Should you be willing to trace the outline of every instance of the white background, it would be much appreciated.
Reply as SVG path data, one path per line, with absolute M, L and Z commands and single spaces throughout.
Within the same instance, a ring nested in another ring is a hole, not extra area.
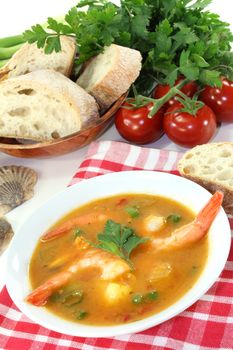
M 87 147 L 82 149 L 60 157 L 55 157 L 47 159 L 29 159 L 15 158 L 0 152 L 0 166 L 14 164 L 28 166 L 36 170 L 38 174 L 38 182 L 35 188 L 35 194 L 33 198 L 19 207 L 9 213 L 7 217 L 16 232 L 18 226 L 30 215 L 30 213 L 34 210 L 49 197 L 66 186 L 75 172 L 86 153 Z M 19 34 L 32 25 L 38 23 L 44 23 L 49 16 L 56 17 L 62 15 L 78 2 L 77 1 L 65 0 L 49 0 L 45 1 L 31 0 L 1 0 L 0 21 L 0 37 L 11 35 Z M 233 31 L 233 0 L 214 0 L 209 8 L 220 15 L 222 20 L 229 22 Z M 233 141 L 233 124 L 221 126 L 212 141 Z M 160 140 L 152 144 L 146 146 L 146 147 L 170 149 L 184 152 L 185 149 L 175 145 L 164 135 Z M 113 126 L 98 140 L 114 140 L 123 141 Z M 4 262 L 5 254 L 1 260 L 0 279 L 0 288 L 4 281 L 3 273 L 4 271 Z
M 62 15 L 67 11 L 73 6 L 77 4 L 78 0 L 75 1 L 71 0 L 49 0 L 45 1 L 31 0 L 1 0 L 0 23 L 0 38 L 9 35 L 13 35 L 25 30 L 30 26 L 36 23 L 44 23 L 49 16 L 58 16 Z M 224 21 L 231 23 L 233 29 L 233 13 L 232 15 L 233 7 L 233 0 L 213 0 L 211 5 L 209 8 L 219 14 Z M 116 0 L 112 2 L 118 2 Z

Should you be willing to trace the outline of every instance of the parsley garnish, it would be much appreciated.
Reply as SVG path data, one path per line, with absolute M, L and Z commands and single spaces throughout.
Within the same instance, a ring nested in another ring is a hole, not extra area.
M 105 250 L 109 251 L 114 254 L 126 260 L 132 268 L 132 264 L 130 261 L 130 254 L 138 245 L 144 243 L 149 239 L 137 236 L 132 228 L 117 223 L 112 220 L 108 220 L 105 225 L 103 233 L 98 234 L 97 239 L 98 237 L 98 242 L 96 246 Z

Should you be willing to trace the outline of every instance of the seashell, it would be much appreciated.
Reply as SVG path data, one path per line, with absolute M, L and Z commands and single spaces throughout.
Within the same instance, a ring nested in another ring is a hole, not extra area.
M 14 233 L 10 224 L 4 217 L 0 217 L 0 256 L 8 246 L 14 234 Z
M 34 193 L 34 186 L 37 180 L 37 173 L 32 169 L 27 167 L 19 166 L 11 165 L 13 166 L 4 166 L 0 168 L 0 216 L 1 216 L 18 206 L 32 197 Z

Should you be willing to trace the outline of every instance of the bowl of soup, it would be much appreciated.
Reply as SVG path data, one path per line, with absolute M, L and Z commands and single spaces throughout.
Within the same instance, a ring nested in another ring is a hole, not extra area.
M 16 233 L 9 247 L 7 259 L 7 288 L 12 299 L 22 312 L 32 320 L 45 327 L 64 334 L 88 337 L 108 337 L 142 331 L 159 324 L 177 315 L 197 301 L 214 283 L 223 269 L 229 253 L 231 235 L 228 219 L 221 205 L 221 193 L 217 193 L 213 196 L 202 187 L 185 178 L 160 172 L 144 171 L 127 171 L 104 175 L 83 181 L 62 191 L 46 202 L 31 215 Z

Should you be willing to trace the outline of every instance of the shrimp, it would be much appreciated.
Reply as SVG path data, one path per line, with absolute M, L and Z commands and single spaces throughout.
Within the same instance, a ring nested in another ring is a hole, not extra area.
M 170 237 L 164 238 L 158 238 L 151 240 L 154 247 L 159 250 L 167 250 L 181 247 L 195 242 L 199 240 L 204 237 L 207 233 L 221 206 L 223 199 L 223 195 L 221 192 L 217 191 L 198 214 L 196 218 L 190 223 L 179 228 L 174 231 Z
M 105 214 L 97 213 L 90 213 L 86 214 L 83 214 L 85 215 L 75 217 L 65 222 L 58 227 L 50 230 L 46 232 L 46 233 L 42 235 L 41 240 L 43 242 L 53 239 L 54 239 L 64 234 L 68 231 L 74 228 L 79 225 L 83 225 L 94 222 L 100 222 L 106 220 L 107 220 L 107 216 Z
M 96 268 L 100 270 L 100 278 L 103 280 L 112 280 L 125 273 L 130 271 L 130 267 L 127 262 L 120 258 L 107 251 L 97 248 L 93 247 L 81 237 L 77 237 L 75 243 L 79 251 L 75 261 L 70 264 L 65 270 L 58 273 L 38 287 L 33 291 L 26 297 L 26 301 L 36 306 L 42 306 L 46 304 L 48 299 L 54 292 L 58 290 L 62 287 L 78 272 L 84 269 L 91 267 Z

